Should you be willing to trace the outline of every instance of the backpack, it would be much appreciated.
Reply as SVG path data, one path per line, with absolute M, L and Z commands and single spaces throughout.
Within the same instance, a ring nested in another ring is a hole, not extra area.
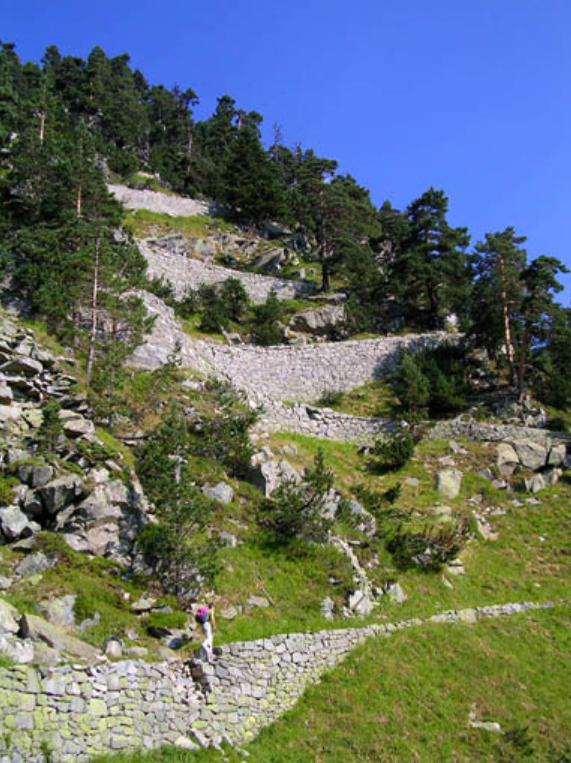
M 209 618 L 209 608 L 206 606 L 202 606 L 198 608 L 198 609 L 195 615 L 195 619 L 197 623 L 202 624 L 206 623 Z

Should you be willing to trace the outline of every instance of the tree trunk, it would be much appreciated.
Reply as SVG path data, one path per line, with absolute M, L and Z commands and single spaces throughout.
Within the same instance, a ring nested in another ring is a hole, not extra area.
M 97 331 L 98 307 L 98 291 L 99 269 L 99 256 L 100 238 L 96 243 L 93 279 L 91 310 L 91 324 L 90 341 L 87 366 L 87 381 L 89 385 L 92 380 L 95 357 L 95 350 Z
M 83 217 L 82 216 L 82 190 L 81 185 L 80 185 L 77 190 L 76 199 L 76 216 L 79 218 Z
M 323 292 L 328 292 L 330 289 L 330 275 L 328 259 L 326 258 L 322 260 L 322 284 L 321 288 Z
M 518 400 L 521 404 L 525 395 L 525 383 L 527 354 L 529 341 L 529 329 L 528 324 L 524 326 L 520 347 L 520 354 L 518 366 L 517 381 Z
M 40 112 L 40 123 L 39 140 L 42 145 L 44 140 L 45 134 L 45 129 L 46 113 L 44 109 L 43 108 Z
M 500 256 L 500 268 L 502 284 L 501 298 L 502 300 L 502 309 L 504 328 L 504 339 L 506 354 L 510 370 L 512 384 L 515 383 L 516 376 L 515 363 L 515 352 L 513 343 L 509 310 L 509 303 L 506 285 L 505 270 L 505 263 Z

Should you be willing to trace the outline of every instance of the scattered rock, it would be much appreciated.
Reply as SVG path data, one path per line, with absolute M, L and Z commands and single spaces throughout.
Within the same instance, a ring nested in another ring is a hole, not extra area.
M 142 658 L 148 655 L 148 649 L 144 647 L 133 646 L 126 649 L 124 654 L 137 658 Z
M 448 563 L 446 567 L 446 571 L 449 575 L 456 576 L 465 575 L 466 573 L 464 566 L 461 560 L 455 559 Z
M 23 559 L 15 568 L 15 573 L 18 578 L 30 578 L 39 575 L 46 570 L 53 566 L 55 562 L 47 558 L 43 552 L 37 552 L 31 554 Z
M 179 736 L 174 742 L 174 746 L 181 749 L 197 751 L 203 749 L 187 737 L 183 736 Z
M 268 599 L 262 596 L 252 595 L 247 601 L 247 605 L 252 608 L 267 608 L 271 605 Z
M 121 659 L 123 655 L 123 642 L 117 637 L 110 637 L 105 643 L 103 649 L 105 655 L 111 659 Z
M 71 628 L 75 627 L 75 618 L 74 607 L 77 596 L 73 595 L 67 595 L 62 597 L 48 600 L 44 600 L 39 603 L 38 608 L 41 615 L 49 622 L 55 625 L 63 627 Z
M 229 621 L 233 620 L 237 617 L 239 613 L 237 608 L 233 605 L 229 604 L 221 609 L 217 615 L 222 618 Z
M 234 548 L 238 546 L 238 540 L 236 536 L 230 533 L 225 531 L 221 531 L 218 535 L 221 542 L 225 545 L 231 548 Z
M 419 479 L 412 477 L 406 477 L 404 481 L 404 484 L 409 487 L 415 488 L 419 488 L 420 483 Z
M 34 662 L 34 645 L 29 641 L 11 637 L 0 633 L 0 654 L 6 657 L 16 664 L 28 664 Z
M 376 534 L 376 520 L 363 506 L 356 501 L 350 499 L 347 503 L 348 508 L 352 516 L 356 529 L 371 538 Z
M 557 467 L 564 466 L 566 461 L 567 451 L 566 445 L 563 443 L 557 443 L 552 445 L 547 461 L 547 465 Z
M 368 591 L 366 590 L 359 589 L 349 596 L 348 603 L 349 610 L 354 614 L 363 617 L 368 615 L 373 611 L 375 604 Z
M 384 587 L 385 594 L 389 596 L 393 602 L 397 604 L 401 604 L 408 599 L 408 597 L 403 590 L 401 586 L 398 582 L 394 582 L 389 584 Z
M 546 483 L 544 477 L 540 474 L 534 474 L 533 476 L 524 480 L 525 488 L 526 492 L 537 493 L 546 488 Z
M 156 605 L 156 599 L 142 595 L 137 601 L 132 603 L 130 607 L 131 612 L 138 614 L 140 614 L 152 611 Z
M 231 503 L 234 497 L 234 492 L 231 486 L 226 483 L 221 481 L 214 486 L 206 485 L 202 488 L 202 492 L 207 496 L 214 500 L 218 501 L 224 504 L 228 504 Z
M 12 605 L 0 598 L 0 634 L 14 634 L 18 633 L 20 616 L 16 608 Z
M 7 576 L 1 575 L 0 576 L 0 591 L 5 591 L 9 589 L 12 585 L 14 581 L 13 582 L 13 578 Z
M 452 499 L 456 498 L 459 494 L 461 486 L 462 473 L 459 469 L 448 468 L 438 472 L 436 475 L 436 488 L 445 498 Z
M 331 621 L 334 619 L 334 612 L 335 606 L 334 602 L 330 597 L 326 597 L 321 603 L 321 614 L 326 620 Z

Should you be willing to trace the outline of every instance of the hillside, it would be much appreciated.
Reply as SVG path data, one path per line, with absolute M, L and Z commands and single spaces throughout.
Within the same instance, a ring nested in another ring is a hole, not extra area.
M 336 163 L 276 145 L 266 152 L 255 130 L 259 115 L 241 113 L 225 96 L 210 121 L 192 123 L 192 95 L 148 86 L 123 63 L 94 50 L 87 67 L 52 50 L 42 68 L 22 64 L 4 44 L 0 69 L 22 111 L 4 116 L 0 168 L 2 269 L 0 346 L 0 759 L 9 763 L 229 760 L 529 760 L 561 763 L 569 758 L 567 695 L 571 586 L 570 389 L 566 372 L 571 349 L 570 312 L 555 303 L 561 263 L 547 256 L 528 263 L 522 240 L 509 228 L 468 250 L 469 235 L 446 222 L 447 199 L 433 188 L 402 213 L 386 205 L 377 211 L 353 178 L 335 175 Z M 194 612 L 205 600 L 216 603 L 216 659 L 209 665 Z M 115 102 L 93 84 L 119 79 L 132 96 L 121 120 Z M 91 101 L 69 84 L 67 70 L 92 87 Z M 189 132 L 198 139 L 197 155 L 185 154 Z

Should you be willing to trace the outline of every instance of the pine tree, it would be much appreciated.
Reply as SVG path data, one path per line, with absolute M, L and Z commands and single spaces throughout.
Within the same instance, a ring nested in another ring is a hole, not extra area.
M 401 302 L 411 323 L 422 328 L 436 329 L 442 327 L 447 314 L 454 313 L 464 316 L 466 309 L 471 277 L 468 259 L 465 251 L 470 239 L 466 228 L 452 228 L 447 221 L 448 199 L 443 192 L 431 188 L 407 207 L 407 215 L 409 228 L 399 253 L 392 264 L 390 277 L 392 291 Z
M 485 241 L 476 243 L 473 260 L 476 279 L 472 296 L 471 312 L 472 322 L 471 334 L 475 337 L 478 343 L 486 347 L 491 356 L 496 356 L 499 347 L 503 345 L 512 380 L 515 380 L 514 314 L 519 309 L 523 295 L 522 273 L 526 266 L 527 252 L 522 247 L 526 240 L 525 236 L 516 236 L 513 227 L 508 227 L 504 231 L 492 234 L 486 233 Z

